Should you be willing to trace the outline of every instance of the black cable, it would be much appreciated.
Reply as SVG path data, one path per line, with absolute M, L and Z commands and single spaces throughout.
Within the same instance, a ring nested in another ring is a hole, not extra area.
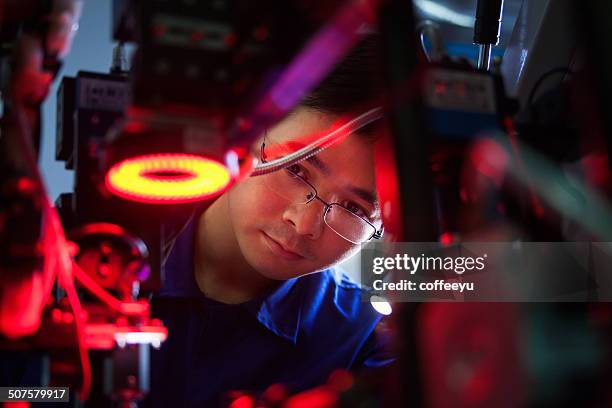
M 537 91 L 545 80 L 551 76 L 560 73 L 573 75 L 575 73 L 567 67 L 556 67 L 544 73 L 536 82 L 532 88 L 529 95 L 528 100 L 528 106 L 531 106 L 533 104 L 533 100 Z

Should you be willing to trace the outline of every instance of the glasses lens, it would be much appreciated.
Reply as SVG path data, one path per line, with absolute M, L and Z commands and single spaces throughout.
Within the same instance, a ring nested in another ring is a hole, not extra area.
M 308 184 L 304 180 L 287 170 L 283 169 L 263 176 L 261 176 L 266 186 L 277 195 L 293 203 L 297 203 L 304 204 L 310 202 L 316 194 L 315 190 Z
M 371 238 L 376 231 L 375 227 L 356 215 L 341 206 L 333 203 L 325 215 L 325 222 L 332 230 L 345 239 L 355 244 L 359 244 L 365 242 Z

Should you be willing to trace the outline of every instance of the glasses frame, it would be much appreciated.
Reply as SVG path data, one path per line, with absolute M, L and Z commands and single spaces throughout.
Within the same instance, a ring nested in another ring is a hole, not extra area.
M 378 229 L 368 220 L 358 215 L 351 212 L 341 204 L 336 202 L 332 203 L 328 203 L 320 197 L 318 191 L 315 186 L 296 173 L 291 172 L 287 167 L 276 171 L 285 171 L 291 174 L 291 176 L 299 180 L 310 188 L 314 193 L 313 197 L 308 197 L 307 201 L 301 204 L 307 205 L 316 199 L 320 201 L 325 206 L 323 214 L 323 218 L 324 222 L 332 231 L 345 240 L 357 245 L 370 241 L 372 239 L 382 239 L 384 232 L 384 227 Z M 352 216 L 355 217 L 371 226 L 374 232 L 365 240 L 361 242 L 355 242 L 343 236 L 332 227 L 328 223 L 326 219 L 328 213 L 333 206 L 338 206 L 343 211 L 345 211 Z M 261 162 L 266 163 L 264 148 L 265 148 L 265 142 L 263 142 L 261 146 Z

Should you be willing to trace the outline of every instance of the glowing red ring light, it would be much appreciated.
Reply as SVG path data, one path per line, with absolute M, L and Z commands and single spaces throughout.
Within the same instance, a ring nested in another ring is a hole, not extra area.
M 116 195 L 129 200 L 146 203 L 157 204 L 164 204 L 185 203 L 199 201 L 219 194 L 224 191 L 231 181 L 231 176 L 226 166 L 217 161 L 197 155 L 181 154 L 155 154 L 140 156 L 124 160 L 114 165 L 106 174 L 105 183 L 109 191 Z

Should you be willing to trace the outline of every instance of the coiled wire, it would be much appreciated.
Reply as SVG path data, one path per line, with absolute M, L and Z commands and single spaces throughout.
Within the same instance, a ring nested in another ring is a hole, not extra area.
M 253 171 L 251 176 L 258 176 L 270 173 L 293 165 L 294 164 L 307 159 L 319 153 L 342 140 L 349 135 L 357 131 L 367 125 L 381 118 L 383 114 L 383 107 L 376 107 L 358 116 L 337 129 L 320 138 L 314 142 L 286 156 L 267 162 L 258 164 Z

